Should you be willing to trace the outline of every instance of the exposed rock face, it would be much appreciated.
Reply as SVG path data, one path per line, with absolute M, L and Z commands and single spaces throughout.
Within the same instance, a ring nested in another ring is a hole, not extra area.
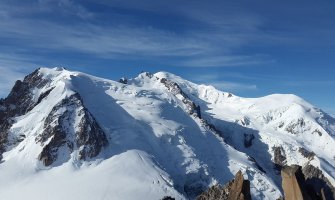
M 315 153 L 313 152 L 311 152 L 302 147 L 299 147 L 299 150 L 298 150 L 301 154 L 302 155 L 306 158 L 308 158 L 310 160 L 314 159 Z
M 36 138 L 36 142 L 40 142 L 44 146 L 39 158 L 46 166 L 51 165 L 57 158 L 57 153 L 60 147 L 66 147 L 71 153 L 74 149 L 78 149 L 79 153 L 78 158 L 80 160 L 97 156 L 108 142 L 105 134 L 94 118 L 84 106 L 79 94 L 76 93 L 66 98 L 54 107 L 44 122 L 45 131 Z
M 165 196 L 165 198 L 164 196 L 162 200 L 175 200 L 175 198 L 169 196 Z
M 224 135 L 221 131 L 217 129 L 214 125 L 210 123 L 202 117 L 201 113 L 201 109 L 199 105 L 196 105 L 181 88 L 177 83 L 169 80 L 165 78 L 163 78 L 159 81 L 174 95 L 179 95 L 182 97 L 182 101 L 185 105 L 188 113 L 191 115 L 200 119 L 203 126 L 214 133 L 219 136 L 224 140 L 225 140 Z
M 285 130 L 290 133 L 293 134 L 297 134 L 299 133 L 299 129 L 300 129 L 304 128 L 306 124 L 303 118 L 299 118 L 298 120 L 292 122 L 287 126 Z
M 124 77 L 123 77 L 119 79 L 119 82 L 123 84 L 127 84 L 128 83 L 128 79 Z
M 307 165 L 302 170 L 302 167 L 297 165 L 290 166 L 284 166 L 281 172 L 282 180 L 282 186 L 284 191 L 285 199 L 288 200 L 319 200 L 317 199 L 324 200 L 330 200 L 335 199 L 335 195 L 334 189 L 329 182 L 324 176 L 320 170 L 311 165 Z
M 304 180 L 304 175 L 302 174 L 301 167 L 296 165 L 292 165 L 294 166 L 287 166 L 283 168 L 281 172 L 282 180 L 282 186 L 284 191 L 284 195 L 286 200 L 312 200 L 305 189 Z
M 313 131 L 313 126 L 311 126 L 311 121 L 308 120 L 304 118 L 299 118 L 292 121 L 285 127 L 285 131 L 287 131 L 287 132 L 295 135 L 300 134 L 307 132 L 311 133 L 312 134 L 316 134 L 320 136 L 322 136 L 322 132 L 318 129 L 314 129 Z
M 241 171 L 239 171 L 235 176 L 235 178 L 232 184 L 229 194 L 228 200 L 249 200 L 251 199 L 250 190 L 250 183 L 248 180 L 244 180 L 243 175 Z
M 226 184 L 227 185 L 221 186 L 219 185 L 213 186 L 199 196 L 198 195 L 197 200 L 251 200 L 250 187 L 250 183 L 248 180 L 244 180 L 243 175 L 241 171 L 239 171 L 235 176 L 235 178 L 231 181 Z
M 217 185 L 213 186 L 199 196 L 198 195 L 197 200 L 227 200 L 229 195 L 229 188 L 231 187 L 232 181 L 230 181 L 230 182 L 223 186 Z
M 322 197 L 321 199 L 331 199 L 329 200 L 335 199 L 335 189 L 329 181 L 323 174 L 321 170 L 317 168 L 312 165 L 307 165 L 301 169 L 305 177 L 307 186 L 308 186 L 308 190 L 312 190 L 316 191 L 318 195 Z
M 32 109 L 39 103 L 49 94 L 52 89 L 45 93 L 40 95 L 37 101 L 33 99 L 33 95 L 32 91 L 36 88 L 41 88 L 45 86 L 50 80 L 45 79 L 39 74 L 39 70 L 37 70 L 25 77 L 23 81 L 18 80 L 15 84 L 7 98 L 0 100 L 0 156 L 0 160 L 2 159 L 2 155 L 6 148 L 8 140 L 8 132 L 11 127 L 13 122 L 12 118 L 18 116 L 24 115 Z
M 282 147 L 280 146 L 274 146 L 276 147 L 272 147 L 272 149 L 274 153 L 274 158 L 275 170 L 276 168 L 279 172 L 281 170 L 284 165 L 286 165 L 286 158 L 285 153 Z
M 57 158 L 57 153 L 61 147 L 66 147 L 70 153 L 78 149 L 78 159 L 92 158 L 99 154 L 104 146 L 108 143 L 104 133 L 94 118 L 84 106 L 79 94 L 75 94 L 61 101 L 61 102 L 54 107 L 44 122 L 44 131 L 36 138 L 36 142 L 42 143 L 43 148 L 38 158 L 47 166 L 51 165 Z M 51 81 L 40 74 L 38 69 L 31 74 L 25 77 L 23 81 L 18 80 L 7 98 L 0 100 L 0 160 L 2 159 L 2 155 L 6 150 L 7 146 L 11 145 L 8 140 L 9 131 L 14 121 L 14 117 L 25 115 L 46 98 L 55 88 L 50 86 Z M 25 135 L 20 135 L 16 140 L 11 142 L 17 143 L 21 142 L 25 139 Z M 43 88 L 44 92 L 37 95 L 35 91 Z
M 159 81 L 164 84 L 171 93 L 175 95 L 180 95 L 183 97 L 182 102 L 186 105 L 188 113 L 191 115 L 195 115 L 197 117 L 201 119 L 201 117 L 200 106 L 195 104 L 183 91 L 178 84 L 172 81 L 165 79 L 167 78 L 163 78 Z

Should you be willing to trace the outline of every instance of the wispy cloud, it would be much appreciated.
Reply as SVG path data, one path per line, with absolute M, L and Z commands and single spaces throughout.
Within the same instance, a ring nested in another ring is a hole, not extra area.
M 88 11 L 86 8 L 72 0 L 56 0 L 58 1 L 50 0 L 38 0 L 36 4 L 34 5 L 36 6 L 41 10 L 39 11 L 57 12 L 58 14 L 60 13 L 68 15 L 74 15 L 81 18 L 86 19 L 87 19 L 93 16 L 93 13 Z
M 225 91 L 236 93 L 237 92 L 246 91 L 250 91 L 257 90 L 258 88 L 256 84 L 248 84 L 236 82 L 228 81 L 224 81 L 220 75 L 216 73 L 206 73 L 208 74 L 192 75 L 190 78 L 191 80 L 200 84 L 211 85 L 220 90 Z
M 304 29 L 301 35 L 299 31 L 294 34 L 281 30 L 267 30 L 267 20 L 262 16 L 250 12 L 242 6 L 232 2 L 215 0 L 211 3 L 199 1 L 190 2 L 173 0 L 168 2 L 148 0 L 140 1 L 100 0 L 92 2 L 69 0 L 29 0 L 24 2 L 16 0 L 5 0 L 0 2 L 0 40 L 3 44 L 0 51 L 5 52 L 7 47 L 15 45 L 20 47 L 21 52 L 34 50 L 43 52 L 43 56 L 48 56 L 52 58 L 52 54 L 63 52 L 84 54 L 93 58 L 101 58 L 125 60 L 134 59 L 144 59 L 154 61 L 154 63 L 168 62 L 170 65 L 184 67 L 200 67 L 255 66 L 261 64 L 272 63 L 277 60 L 265 53 L 261 54 L 257 52 L 253 53 L 240 51 L 240 49 L 247 46 L 276 44 L 276 45 L 297 43 L 316 40 L 306 40 L 312 33 Z M 158 23 L 155 18 L 163 19 L 167 17 L 175 20 L 168 25 Z M 324 30 L 318 29 L 318 35 L 329 35 L 334 33 L 335 29 Z M 95 9 L 95 7 L 103 7 L 103 9 Z M 95 6 L 89 7 L 87 3 Z
M 298 87 L 302 87 L 319 86 L 317 87 L 322 86 L 335 85 L 335 80 L 294 80 L 290 81 L 284 81 L 283 85 Z
M 23 52 L 33 49 L 48 53 L 63 52 L 76 52 L 99 58 L 126 59 L 136 59 L 145 57 L 156 61 L 168 59 L 172 65 L 184 67 L 212 67 L 245 66 L 274 61 L 266 55 L 238 55 L 234 50 L 248 43 L 255 36 L 260 34 L 259 25 L 263 22 L 256 17 L 247 15 L 231 17 L 230 15 L 217 17 L 213 14 L 196 11 L 190 7 L 190 9 L 173 9 L 168 7 L 166 11 L 172 16 L 177 16 L 198 23 L 198 27 L 192 27 L 184 31 L 176 31 L 143 23 L 134 23 L 130 21 L 125 21 L 126 15 L 122 13 L 111 17 L 117 18 L 109 23 L 100 23 L 104 16 L 89 10 L 79 3 L 71 0 L 52 1 L 48 0 L 40 0 L 18 5 L 4 3 L 0 3 L 0 12 L 4 16 L 0 21 L 1 28 L 0 39 L 5 40 L 11 45 L 20 45 Z M 129 9 L 129 4 L 124 5 L 118 1 L 109 7 L 124 6 Z M 65 18 L 57 20 L 50 16 L 59 14 Z M 153 3 L 153 8 L 165 8 L 162 4 Z M 158 15 L 149 7 L 144 8 L 153 15 Z M 76 16 L 77 19 L 65 20 L 70 16 Z M 141 9 L 140 5 L 135 9 Z M 42 17 L 49 14 L 47 18 Z
M 231 66 L 229 67 L 240 66 L 253 66 L 261 64 L 268 64 L 273 63 L 276 61 L 275 60 L 264 55 L 252 55 L 244 56 L 226 55 L 224 56 L 212 56 L 196 58 L 190 60 L 182 61 L 178 63 L 182 66 L 195 67 L 224 67 Z
M 244 84 L 233 82 L 219 81 L 215 81 L 217 82 L 208 82 L 207 84 L 211 85 L 219 89 L 224 91 L 235 92 L 239 92 L 248 90 L 258 90 L 257 85 L 253 84 Z

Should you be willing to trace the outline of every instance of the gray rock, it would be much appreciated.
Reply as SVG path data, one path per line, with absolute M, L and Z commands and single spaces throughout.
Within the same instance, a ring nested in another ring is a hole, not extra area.
M 249 180 L 245 180 L 241 171 L 239 171 L 235 176 L 235 178 L 223 186 L 217 185 L 213 186 L 206 191 L 204 192 L 195 199 L 199 200 L 251 200 L 250 187 L 250 182 Z
M 104 132 L 91 114 L 84 106 L 79 94 L 77 93 L 64 99 L 54 107 L 44 122 L 45 131 L 36 138 L 36 142 L 40 143 L 44 146 L 39 158 L 47 167 L 57 160 L 57 154 L 60 147 L 67 147 L 71 153 L 73 151 L 74 147 L 79 150 L 79 160 L 84 160 L 87 158 L 92 158 L 98 155 L 101 151 L 103 147 L 107 145 L 108 141 Z M 75 127 L 74 119 L 80 119 L 78 127 Z M 46 144 L 45 144 L 51 137 L 51 141 Z M 60 111 L 65 109 L 65 112 Z
M 311 152 L 302 147 L 299 147 L 299 150 L 298 150 L 301 154 L 302 155 L 306 158 L 308 158 L 310 160 L 314 159 L 315 153 L 313 152 Z
M 0 160 L 2 159 L 2 155 L 6 150 L 8 143 L 8 132 L 11 127 L 13 123 L 12 117 L 21 116 L 25 114 L 31 110 L 39 103 L 49 94 L 51 90 L 39 96 L 37 102 L 34 101 L 32 91 L 36 88 L 41 88 L 47 85 L 50 80 L 43 78 L 39 73 L 39 68 L 32 73 L 25 77 L 23 81 L 18 80 L 13 87 L 9 95 L 5 99 L 1 99 L 0 104 L 1 109 L 0 110 Z M 17 142 L 20 142 L 22 138 L 18 138 Z
M 123 76 L 120 80 L 119 78 L 119 82 L 123 84 L 127 84 L 128 83 L 128 79 L 124 77 Z
M 281 168 L 285 165 L 286 165 L 286 158 L 284 150 L 281 146 L 276 146 L 272 147 L 272 149 L 274 153 L 274 159 L 275 169 L 277 169 L 280 173 Z
M 284 191 L 285 199 L 288 200 L 330 200 L 335 199 L 335 190 L 328 180 L 323 174 L 321 170 L 311 165 L 307 165 L 303 168 L 297 165 L 290 166 L 284 166 L 281 172 L 282 180 L 282 186 Z

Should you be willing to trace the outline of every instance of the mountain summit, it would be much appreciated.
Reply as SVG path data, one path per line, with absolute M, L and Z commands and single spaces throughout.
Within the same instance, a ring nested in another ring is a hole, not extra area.
M 301 165 L 307 177 L 317 176 L 322 178 L 331 190 L 335 184 L 335 119 L 295 95 L 277 94 L 259 98 L 242 98 L 229 93 L 220 91 L 211 86 L 198 85 L 166 72 L 160 72 L 153 74 L 145 72 L 132 79 L 108 80 L 77 72 L 72 72 L 62 68 L 40 68 L 16 83 L 8 96 L 0 101 L 0 199 L 72 199 L 161 199 L 166 195 L 179 199 L 193 199 L 212 186 L 229 182 L 238 171 L 250 182 L 251 199 L 276 199 L 282 196 L 280 169 L 288 165 Z

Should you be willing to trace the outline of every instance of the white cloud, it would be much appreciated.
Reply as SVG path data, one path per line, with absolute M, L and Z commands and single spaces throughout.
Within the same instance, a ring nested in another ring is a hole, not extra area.
M 211 74 L 207 74 L 195 75 L 191 76 L 190 79 L 200 84 L 202 84 L 211 85 L 220 90 L 225 91 L 236 93 L 236 92 L 247 91 L 257 90 L 258 88 L 256 84 L 247 84 L 238 82 L 226 81 L 222 80 L 222 77 L 217 73 L 209 73 Z
M 302 87 L 319 86 L 324 86 L 335 85 L 335 81 L 333 80 L 296 80 L 292 81 L 286 81 L 282 84 L 284 84 L 288 86 L 298 87 Z
M 260 64 L 269 64 L 275 62 L 275 61 L 267 56 L 259 55 L 238 56 L 234 55 L 226 55 L 224 56 L 209 56 L 201 58 L 201 57 L 179 62 L 178 64 L 182 66 L 197 67 L 217 67 L 236 66 L 254 66 Z
M 216 81 L 214 82 L 209 82 L 208 84 L 213 86 L 221 90 L 226 91 L 233 92 L 237 92 L 253 90 L 257 90 L 257 85 L 253 84 L 244 84 L 233 82 L 220 81 Z
M 260 35 L 259 26 L 262 22 L 256 17 L 247 15 L 230 17 L 221 15 L 217 17 L 213 14 L 201 11 L 197 12 L 193 9 L 182 9 L 169 7 L 166 11 L 172 16 L 181 16 L 185 19 L 191 19 L 202 28 L 192 28 L 185 31 L 175 31 L 127 21 L 122 14 L 114 19 L 114 23 L 102 25 L 96 22 L 101 19 L 80 4 L 69 0 L 54 1 L 48 0 L 39 0 L 36 4 L 12 5 L 0 3 L 0 13 L 4 12 L 6 16 L 0 20 L 1 31 L 0 37 L 18 45 L 24 50 L 37 49 L 49 52 L 74 52 L 102 58 L 123 59 L 137 59 L 145 57 L 154 61 L 169 60 L 171 65 L 193 67 L 217 67 L 251 65 L 272 61 L 269 57 L 257 55 L 243 55 L 233 54 L 234 50 L 248 43 L 255 36 Z M 74 23 L 64 23 L 46 18 L 41 18 L 34 16 L 43 13 L 57 13 L 58 10 L 61 15 L 76 15 L 81 19 Z M 162 3 L 154 4 L 152 8 L 165 8 Z M 122 5 L 122 2 L 113 2 L 114 5 Z M 142 8 L 153 12 L 154 9 Z M 86 16 L 92 19 L 87 21 Z M 138 4 L 138 9 L 142 9 Z

